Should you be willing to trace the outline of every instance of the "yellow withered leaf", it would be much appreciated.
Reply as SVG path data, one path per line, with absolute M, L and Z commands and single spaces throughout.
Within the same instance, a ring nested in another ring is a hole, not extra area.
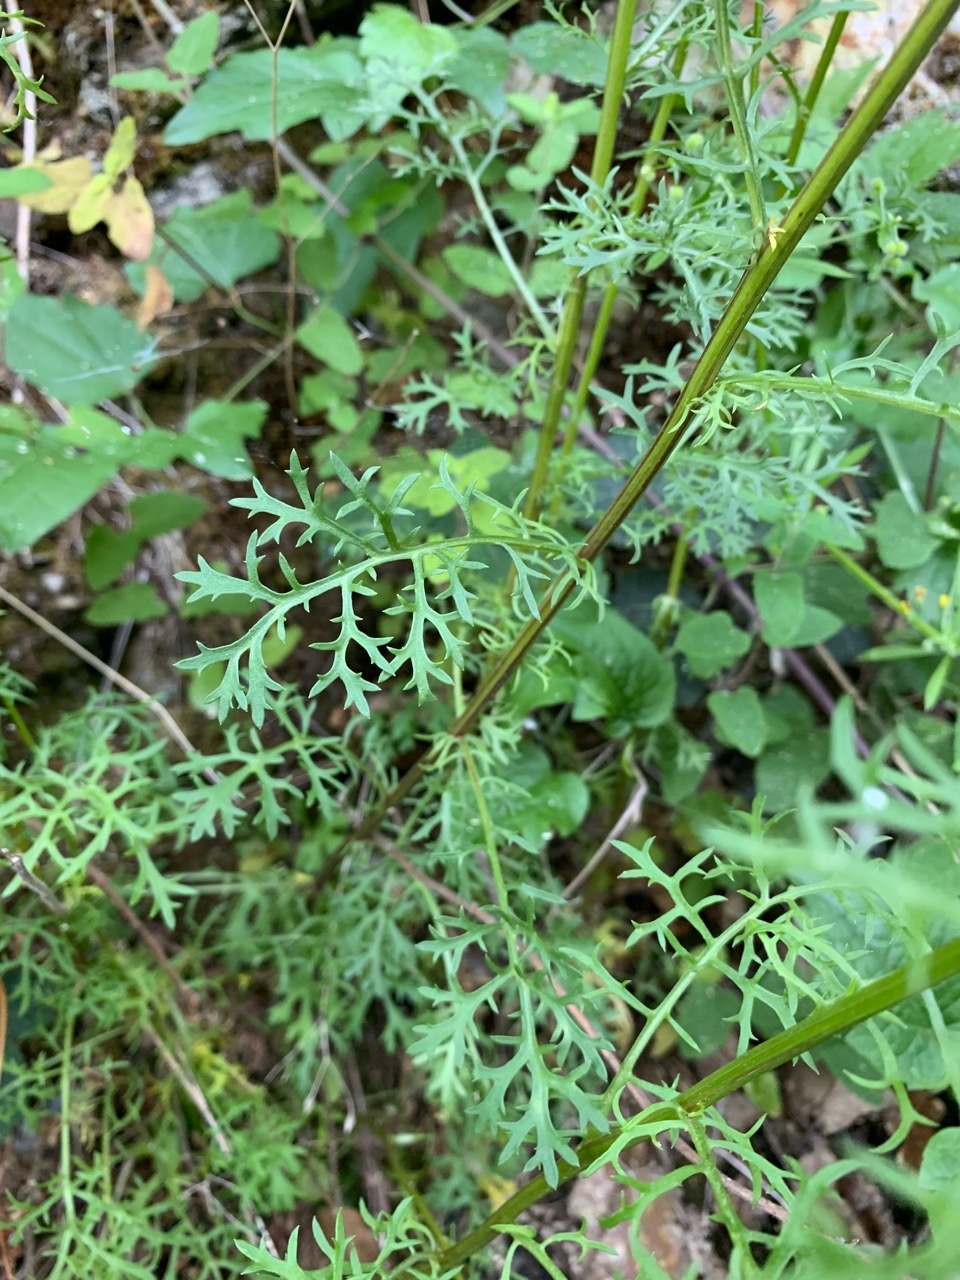
M 53 184 L 42 191 L 26 194 L 18 198 L 20 203 L 39 212 L 49 214 L 67 213 L 74 205 L 80 192 L 91 183 L 93 175 L 91 163 L 85 156 L 75 156 L 62 160 L 36 160 L 30 165 L 21 167 L 42 172 Z

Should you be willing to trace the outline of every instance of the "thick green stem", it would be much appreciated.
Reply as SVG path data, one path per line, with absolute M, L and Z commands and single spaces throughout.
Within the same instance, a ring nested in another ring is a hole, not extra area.
M 788 145 L 787 162 L 791 166 L 796 163 L 806 130 L 834 54 L 840 40 L 849 12 L 845 10 L 835 15 L 814 74 L 808 87 L 807 93 L 798 111 L 793 131 Z
M 948 648 L 947 638 L 942 631 L 934 627 L 912 609 L 908 601 L 899 597 L 887 588 L 868 570 L 857 562 L 843 550 L 831 544 L 824 544 L 826 550 L 840 566 L 859 581 L 882 603 L 894 612 L 904 617 L 917 632 L 943 650 Z
M 751 132 L 747 122 L 742 76 L 734 62 L 728 7 L 730 0 L 715 0 L 715 23 L 718 60 L 724 79 L 728 112 L 743 164 L 745 183 L 755 235 L 762 235 L 767 221 L 758 159 Z
M 759 44 L 763 36 L 764 12 L 764 5 L 761 0 L 755 0 L 750 34 L 754 44 Z M 759 60 L 754 60 L 750 71 L 750 98 L 752 99 L 759 89 L 761 64 Z
M 696 1115 L 759 1076 L 796 1059 L 817 1046 L 890 1009 L 909 996 L 918 994 L 960 973 L 960 939 L 955 939 L 897 970 L 823 1006 L 795 1026 L 784 1031 L 723 1066 L 674 1100 L 653 1104 L 623 1126 L 607 1134 L 589 1136 L 578 1148 L 578 1164 L 559 1163 L 559 1186 L 604 1157 L 615 1145 L 620 1151 L 648 1139 L 652 1127 L 670 1125 L 687 1116 Z M 492 1241 L 505 1225 L 514 1222 L 521 1213 L 552 1190 L 540 1175 L 509 1199 L 481 1225 L 437 1258 L 438 1271 L 444 1272 L 461 1264 Z
M 587 283 L 587 275 L 575 275 L 566 296 L 560 330 L 530 484 L 525 503 L 525 516 L 535 520 L 539 514 L 548 477 L 550 460 L 559 425 L 579 334 Z M 591 182 L 601 188 L 608 178 L 614 151 L 620 110 L 625 86 L 626 72 L 637 5 L 637 0 L 619 0 L 608 60 L 606 81 L 599 128 L 593 154 Z

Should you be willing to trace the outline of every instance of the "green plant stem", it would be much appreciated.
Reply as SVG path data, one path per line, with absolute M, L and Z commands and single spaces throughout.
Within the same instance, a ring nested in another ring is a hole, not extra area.
M 581 562 L 593 563 L 683 439 L 701 398 L 713 385 L 759 303 L 822 208 L 949 22 L 960 0 L 928 0 L 889 61 L 793 203 L 776 235 L 768 237 L 747 269 L 668 418 L 610 506 L 601 516 L 578 552 Z M 488 705 L 521 665 L 526 655 L 574 590 L 575 579 L 564 574 L 546 588 L 538 616 L 526 623 L 510 646 L 489 667 L 466 708 L 457 716 L 449 731 L 453 736 L 470 733 Z M 407 797 L 423 776 L 431 757 L 429 750 L 329 858 L 317 883 L 327 883 L 352 843 L 369 835 L 379 827 L 388 812 Z
M 516 933 L 508 921 L 509 905 L 509 895 L 498 852 L 494 829 L 478 772 L 469 743 L 463 739 L 460 744 L 469 780 L 476 804 L 485 846 L 485 851 L 493 881 L 510 964 L 516 970 L 519 959 Z
M 460 175 L 470 191 L 486 231 L 513 281 L 515 290 L 546 341 L 552 345 L 556 340 L 555 330 L 529 285 L 513 256 L 500 229 L 495 215 L 487 200 L 480 177 L 490 161 L 482 160 L 478 163 L 470 157 L 460 138 L 453 134 L 447 140 L 459 166 Z M 445 118 L 430 95 L 421 90 L 416 92 L 417 100 L 442 133 L 446 124 Z
M 923 509 L 912 478 L 903 460 L 900 449 L 886 425 L 875 427 L 877 438 L 886 456 L 900 492 L 914 515 L 921 516 Z M 944 422 L 940 417 L 939 422 Z
M 495 831 L 470 743 L 462 739 L 460 748 L 476 806 L 487 857 L 494 885 L 497 902 L 503 921 L 504 930 L 510 964 L 515 966 L 519 958 L 516 935 L 512 926 L 508 924 L 509 895 L 499 856 Z M 462 709 L 463 702 L 462 683 L 462 670 L 451 661 L 455 703 L 458 710 Z
M 72 1089 L 71 1080 L 73 1047 L 76 1024 L 76 1014 L 72 1009 L 64 1029 L 60 1078 L 60 1128 L 59 1141 L 60 1195 L 62 1203 L 65 1229 L 61 1231 L 55 1264 L 50 1274 L 53 1280 L 57 1280 L 66 1264 L 77 1237 L 78 1222 L 72 1175 L 71 1126 L 72 1106 Z
M 723 1222 L 735 1251 L 740 1260 L 740 1274 L 745 1277 L 756 1276 L 758 1272 L 750 1251 L 748 1233 L 740 1214 L 731 1203 L 730 1197 L 716 1164 L 716 1154 L 711 1146 L 701 1111 L 688 1111 L 686 1119 L 687 1127 L 693 1141 L 701 1169 L 712 1192 L 717 1206 L 717 1215 Z
M 756 387 L 760 390 L 777 389 L 797 392 L 805 396 L 818 395 L 827 401 L 842 400 L 862 401 L 889 406 L 960 423 L 960 405 L 930 401 L 907 394 L 870 386 L 857 386 L 835 381 L 828 377 L 809 377 L 780 374 L 774 371 L 762 375 L 738 374 L 718 379 L 721 385 L 735 387 Z
M 805 136 L 807 127 L 848 17 L 848 11 L 844 10 L 836 14 L 825 42 L 813 76 L 808 87 L 807 92 L 798 110 L 794 126 L 788 146 L 786 158 L 788 166 L 795 165 Z
M 912 995 L 918 994 L 960 973 L 960 937 L 937 948 L 917 960 L 822 1007 L 797 1024 L 728 1063 L 671 1101 L 654 1103 L 624 1125 L 607 1134 L 591 1134 L 578 1148 L 579 1163 L 559 1162 L 559 1186 L 602 1159 L 616 1146 L 621 1151 L 648 1139 L 651 1130 L 696 1115 L 759 1076 L 796 1059 L 826 1041 L 843 1034 Z M 540 1175 L 504 1203 L 486 1221 L 437 1258 L 437 1271 L 444 1273 L 459 1266 L 493 1240 L 505 1224 L 516 1222 L 517 1216 L 552 1190 Z
M 29 728 L 12 698 L 7 697 L 3 699 L 5 710 L 13 723 L 24 744 L 32 754 L 36 754 L 37 744 Z
M 753 40 L 756 44 L 760 43 L 763 35 L 764 5 L 761 0 L 755 0 L 753 16 L 750 33 Z M 758 91 L 760 80 L 760 69 L 761 65 L 759 60 L 753 60 L 750 73 L 750 95 L 751 101 Z
M 566 295 L 558 340 L 524 513 L 532 521 L 539 515 L 547 482 L 550 461 L 559 425 L 579 334 L 589 274 L 575 274 Z M 595 187 L 602 187 L 607 180 L 613 156 L 637 4 L 637 0 L 619 0 L 608 60 L 600 123 L 594 149 L 590 178 Z
M 872 574 L 844 551 L 831 544 L 824 544 L 826 550 L 836 562 L 866 587 L 879 600 L 894 612 L 901 616 L 917 631 L 927 639 L 932 641 L 941 648 L 945 648 L 945 638 L 942 632 L 930 624 L 913 610 L 909 603 L 895 594 L 887 588 Z
M 669 570 L 665 596 L 672 604 L 664 607 L 664 611 L 661 615 L 651 634 L 652 639 L 658 648 L 662 648 L 671 627 L 671 619 L 676 619 L 680 589 L 689 553 L 689 539 L 686 533 L 680 533 L 675 544 Z
M 574 403 L 565 431 L 561 454 L 568 455 L 576 438 L 578 428 L 604 348 L 615 303 L 619 293 L 619 285 L 614 280 L 606 286 L 592 333 Z M 661 99 L 647 142 L 629 208 L 629 216 L 634 219 L 643 211 L 649 195 L 651 183 L 650 171 L 653 165 L 657 148 L 665 137 L 670 117 L 679 99 L 679 94 L 670 94 Z M 688 50 L 688 40 L 680 39 L 671 69 L 674 78 L 679 78 L 684 67 Z
M 475 27 L 481 27 L 491 24 L 517 4 L 520 0 L 497 0 L 474 19 L 471 25 Z
M 715 0 L 715 23 L 718 60 L 725 84 L 727 105 L 732 126 L 744 166 L 744 178 L 755 235 L 761 235 L 768 224 L 757 155 L 747 121 L 742 78 L 736 67 L 733 54 L 729 15 L 729 0 Z
M 936 496 L 937 473 L 946 432 L 946 416 L 941 414 L 938 421 L 927 477 L 924 494 L 924 510 L 931 511 L 935 504 Z M 958 350 L 955 346 L 950 353 L 948 368 L 951 375 L 956 371 L 958 357 Z

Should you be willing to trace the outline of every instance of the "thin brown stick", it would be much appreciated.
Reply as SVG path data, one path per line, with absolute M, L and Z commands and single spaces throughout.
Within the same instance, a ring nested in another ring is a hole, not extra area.
M 7 1241 L 7 1229 L 0 1229 L 0 1260 L 3 1264 L 5 1280 L 15 1280 L 11 1257 Z
M 213 1136 L 217 1146 L 224 1156 L 232 1156 L 233 1152 L 232 1145 L 216 1119 L 208 1102 L 200 1086 L 190 1072 L 167 1047 L 158 1033 L 151 1023 L 145 1022 L 144 1029 L 148 1038 L 176 1078 L 187 1095 L 191 1100 Z
M 197 994 L 187 985 L 178 971 L 174 968 L 159 941 L 117 891 L 108 877 L 95 863 L 91 862 L 86 866 L 86 875 L 103 892 L 142 944 L 152 953 L 176 989 L 179 997 L 187 1009 L 196 1009 L 198 1002 Z
M 26 887 L 38 897 L 43 904 L 52 914 L 60 916 L 67 914 L 67 908 L 59 901 L 46 884 L 27 869 L 21 856 L 4 847 L 0 849 L 0 854 L 7 862 Z
M 172 741 L 188 756 L 197 755 L 197 750 L 166 708 L 143 689 L 104 662 L 24 602 L 0 586 L 0 600 L 14 609 L 36 626 L 102 675 L 114 685 L 145 706 L 156 716 Z M 212 768 L 206 767 L 202 770 L 205 776 L 213 785 L 220 781 L 219 776 Z
M 648 785 L 645 778 L 634 762 L 632 766 L 636 780 L 636 784 L 633 789 L 625 807 L 597 850 L 563 890 L 563 897 L 569 899 L 573 897 L 601 863 L 611 848 L 613 841 L 619 839 L 628 828 L 639 825 L 641 818 L 644 802 L 648 793 Z

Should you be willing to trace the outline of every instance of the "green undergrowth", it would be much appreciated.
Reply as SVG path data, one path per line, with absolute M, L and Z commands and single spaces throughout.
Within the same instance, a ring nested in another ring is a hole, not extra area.
M 650 7 L 620 0 L 614 13 L 545 4 L 539 20 L 511 26 L 508 4 L 471 22 L 421 23 L 402 7 L 375 5 L 352 35 L 293 46 L 294 22 L 238 42 L 211 11 L 171 35 L 162 63 L 112 77 L 125 113 L 100 159 L 20 155 L 8 134 L 0 191 L 82 237 L 106 231 L 136 300 L 127 307 L 31 293 L 7 251 L 0 267 L 4 359 L 22 394 L 0 411 L 0 547 L 26 564 L 65 544 L 82 557 L 84 624 L 95 635 L 172 623 L 188 641 L 175 717 L 129 686 L 59 711 L 10 664 L 0 669 L 3 988 L 8 1012 L 0 1127 L 13 1161 L 0 1206 L 7 1248 L 45 1277 L 507 1277 L 523 1252 L 555 1278 L 563 1240 L 603 1256 L 579 1224 L 538 1236 L 523 1212 L 581 1173 L 606 1168 L 620 1181 L 635 1275 L 667 1276 L 640 1234 L 645 1209 L 677 1188 L 702 1210 L 712 1247 L 734 1277 L 953 1276 L 960 1243 L 955 1108 L 960 1095 L 960 732 L 958 728 L 960 200 L 947 173 L 960 157 L 960 123 L 945 109 L 887 115 L 957 6 L 929 0 L 884 68 L 833 69 L 830 56 L 852 5 L 814 3 L 780 29 L 719 0 Z M 815 1173 L 777 1135 L 786 1065 L 801 1058 L 896 1120 Z M 142 139 L 156 133 L 184 166 L 224 135 L 271 159 L 272 182 L 154 213 L 137 176 Z M 172 412 L 160 389 L 217 336 L 205 306 L 224 315 L 245 360 L 202 363 L 211 389 Z M 862 1242 L 839 1187 L 853 1172 L 898 1207 L 896 1243 Z M 284 417 L 299 443 L 267 474 L 246 446 Z M 795 39 L 826 40 L 810 85 L 785 60 Z M 742 1133 L 717 1105 L 743 1089 L 760 1117 Z M 628 1152 L 659 1143 L 660 1175 L 639 1184 Z M 912 1163 L 903 1143 L 925 1125 L 936 1131 Z M 0 54 L 26 92 L 11 28 Z M 349 1212 L 295 1234 L 320 1205 Z M 943 1099 L 941 1127 L 920 1111 L 926 1094 Z M 611 324 L 636 354 L 609 357 Z

